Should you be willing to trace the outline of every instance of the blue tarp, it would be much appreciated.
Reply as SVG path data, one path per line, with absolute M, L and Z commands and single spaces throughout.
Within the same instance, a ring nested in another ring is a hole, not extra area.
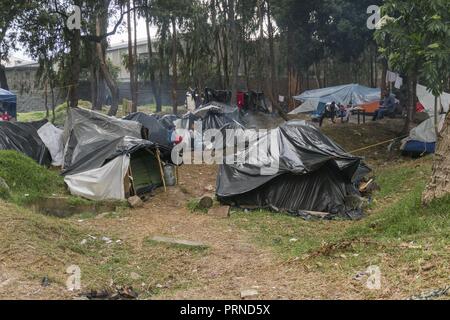
M 346 105 L 352 104 L 353 105 L 360 105 L 365 104 L 379 100 L 381 100 L 381 89 L 377 88 L 371 88 L 356 84 L 347 84 L 349 85 L 344 85 L 320 89 L 307 91 L 300 95 L 294 97 L 294 99 L 303 103 L 302 105 L 291 113 L 294 114 L 311 112 L 317 110 L 319 103 L 329 103 L 334 102 Z
M 6 90 L 0 88 L 0 112 L 2 112 L 7 111 L 10 116 L 14 118 L 17 118 L 17 96 L 10 92 Z
M 408 142 L 407 142 L 403 148 L 402 150 L 403 154 L 408 155 L 414 155 L 418 156 L 422 155 L 431 154 L 435 153 L 436 147 L 436 143 L 429 143 L 418 141 L 412 140 Z

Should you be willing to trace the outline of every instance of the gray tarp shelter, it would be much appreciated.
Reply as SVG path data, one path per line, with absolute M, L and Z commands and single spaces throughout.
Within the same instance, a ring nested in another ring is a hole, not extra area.
M 329 103 L 333 102 L 340 103 L 344 105 L 361 105 L 373 102 L 381 99 L 381 88 L 371 88 L 356 84 L 349 84 L 326 88 L 306 91 L 302 94 L 293 98 L 303 104 L 289 114 L 293 114 L 306 113 L 316 111 L 320 103 Z
M 70 108 L 65 125 L 64 139 L 65 143 L 63 176 L 72 194 L 93 200 L 125 199 L 132 195 L 139 195 L 150 192 L 154 189 L 162 185 L 162 165 L 159 154 L 161 147 L 152 142 L 142 138 L 142 125 L 138 122 L 122 120 L 104 115 L 100 113 L 80 108 Z
M 0 111 L 2 112 L 7 111 L 9 115 L 13 118 L 17 118 L 17 96 L 14 94 L 6 90 L 0 88 Z

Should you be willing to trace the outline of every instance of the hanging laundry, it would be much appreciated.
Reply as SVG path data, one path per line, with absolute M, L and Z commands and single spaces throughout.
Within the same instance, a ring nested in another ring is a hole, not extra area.
M 387 72 L 386 81 L 389 82 L 395 82 L 398 76 L 398 74 L 390 71 Z
M 397 76 L 397 78 L 395 82 L 394 86 L 396 89 L 400 89 L 403 84 L 403 78 L 399 76 Z

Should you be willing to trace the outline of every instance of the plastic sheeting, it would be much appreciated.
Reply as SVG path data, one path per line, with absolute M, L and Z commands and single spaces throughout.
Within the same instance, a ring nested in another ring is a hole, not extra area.
M 33 159 L 38 163 L 42 165 L 49 166 L 51 163 L 51 156 L 46 146 L 39 136 L 36 128 L 30 123 L 0 122 L 0 150 L 12 150 L 17 151 L 26 155 Z
M 270 208 L 291 213 L 303 211 L 316 211 L 345 216 L 354 209 L 346 203 L 346 198 L 354 192 L 353 183 L 371 171 L 363 162 L 361 158 L 350 155 L 338 145 L 325 136 L 313 126 L 301 121 L 293 121 L 285 124 L 271 133 L 259 137 L 258 141 L 245 151 L 246 156 L 252 154 L 252 148 L 257 148 L 258 144 L 266 143 L 268 139 L 276 138 L 277 145 L 270 148 L 269 152 L 252 164 L 246 164 L 224 165 L 220 166 L 217 182 L 217 196 L 222 203 L 238 206 L 247 206 L 265 208 Z M 277 170 L 272 169 L 274 164 L 278 166 Z
M 346 105 L 352 104 L 353 105 L 361 105 L 376 101 L 381 99 L 381 89 L 377 88 L 371 88 L 356 84 L 345 85 L 307 91 L 300 95 L 294 97 L 294 99 L 303 103 L 300 107 L 291 112 L 290 114 L 294 114 L 305 113 L 315 111 L 320 103 L 329 103 L 334 102 Z
M 428 119 L 420 124 L 420 125 L 412 129 L 409 136 L 406 140 L 413 140 L 421 142 L 429 143 L 433 143 L 437 142 L 436 130 L 434 121 L 434 117 Z M 438 132 L 442 129 L 445 119 L 446 115 L 442 115 L 439 117 Z
M 51 155 L 52 159 L 52 165 L 58 167 L 63 165 L 64 151 L 63 130 L 55 127 L 52 123 L 47 123 L 41 126 L 37 132 L 39 136 L 44 143 L 48 149 Z
M 64 133 L 65 148 L 64 155 L 64 174 L 72 171 L 76 169 L 79 172 L 97 168 L 103 165 L 104 161 L 127 152 L 140 144 L 152 144 L 142 140 L 142 124 L 132 121 L 121 120 L 88 110 L 79 108 L 71 108 L 68 112 L 68 117 L 65 124 Z
M 403 140 L 400 148 L 405 154 L 409 153 L 413 155 L 427 154 L 434 153 L 437 140 L 434 116 L 433 118 L 428 119 L 423 122 L 418 126 L 412 129 L 409 136 Z M 445 120 L 446 116 L 442 114 L 439 118 L 438 131 L 442 130 Z
M 103 167 L 68 176 L 64 179 L 70 190 L 71 194 L 83 197 L 87 199 L 98 201 L 107 200 L 125 200 L 125 194 L 124 179 L 127 174 L 130 164 L 130 156 L 124 155 L 116 158 L 106 164 Z
M 164 146 L 171 147 L 171 132 L 163 126 L 155 116 L 150 115 L 143 113 L 138 112 L 131 114 L 124 118 L 124 120 L 128 120 L 137 122 L 141 124 L 145 128 L 148 130 L 148 139 L 153 142 L 159 145 Z
M 434 115 L 435 99 L 435 98 L 432 93 L 430 93 L 426 87 L 419 84 L 417 86 L 417 96 L 419 100 L 424 107 L 427 113 L 428 113 L 432 116 Z M 440 106 L 442 106 L 444 110 L 444 112 L 448 112 L 449 111 L 450 99 L 450 94 L 446 93 L 444 93 L 438 98 L 438 103 L 440 103 L 440 105 L 438 105 L 438 112 L 441 110 Z
M 240 112 L 238 108 L 232 107 L 228 105 L 216 102 L 213 102 L 209 104 L 198 109 L 192 113 L 193 117 L 192 116 L 188 117 L 189 121 L 195 120 L 195 118 L 202 121 L 203 131 L 214 129 L 221 129 L 228 124 L 235 122 L 241 123 Z

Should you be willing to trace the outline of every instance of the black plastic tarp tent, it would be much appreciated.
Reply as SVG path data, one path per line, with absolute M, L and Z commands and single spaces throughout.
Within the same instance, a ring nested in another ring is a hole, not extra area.
M 39 128 L 33 123 L 0 122 L 0 150 L 12 150 L 17 151 L 26 155 L 33 159 L 41 165 L 49 166 L 52 161 L 50 154 L 44 143 L 39 136 L 37 131 Z
M 265 137 L 261 137 L 245 151 L 246 156 L 252 153 L 251 148 L 257 148 L 259 143 L 273 134 L 276 138 L 277 144 L 265 156 L 273 161 L 262 161 L 257 164 L 246 164 L 224 165 L 220 166 L 217 182 L 217 196 L 222 203 L 234 206 L 256 208 L 268 208 L 293 214 L 302 215 L 304 211 L 326 212 L 332 215 L 353 217 L 361 214 L 347 203 L 349 196 L 357 192 L 352 183 L 369 173 L 370 169 L 364 165 L 361 158 L 350 155 L 338 145 L 324 135 L 315 127 L 305 122 L 288 122 Z M 270 175 L 272 163 L 277 163 L 279 170 Z
M 141 123 L 144 128 L 148 130 L 148 139 L 153 142 L 161 146 L 170 147 L 171 143 L 171 131 L 165 128 L 155 116 L 150 115 L 143 113 L 139 112 L 137 113 L 133 113 L 125 117 L 124 120 L 128 120 L 137 122 Z
M 68 117 L 65 124 L 64 133 L 65 147 L 63 175 L 78 173 L 100 167 L 106 162 L 122 154 L 127 153 L 145 146 L 154 146 L 152 142 L 142 139 L 142 125 L 136 122 L 117 119 L 92 111 L 80 108 L 71 108 L 68 112 Z
M 225 104 L 216 102 L 213 102 L 201 107 L 193 112 L 190 112 L 184 116 L 181 120 L 181 128 L 177 129 L 193 129 L 194 121 L 202 121 L 202 127 L 203 131 L 213 129 L 217 129 L 219 130 L 226 126 L 230 124 L 236 123 L 243 127 L 242 121 L 240 115 L 239 109 L 230 106 Z
M 0 88 L 0 111 L 5 112 L 3 111 L 7 111 L 9 115 L 13 118 L 17 118 L 17 96 L 12 93 L 6 90 Z

